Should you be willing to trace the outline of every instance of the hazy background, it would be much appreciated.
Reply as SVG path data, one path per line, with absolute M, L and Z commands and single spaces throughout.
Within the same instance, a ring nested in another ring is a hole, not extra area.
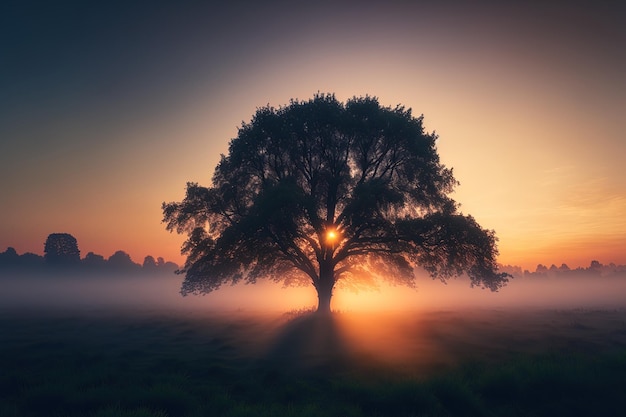
M 384 105 L 403 104 L 424 115 L 426 128 L 440 134 L 438 146 L 444 164 L 451 166 L 461 184 L 454 197 L 486 228 L 495 229 L 500 239 L 500 262 L 531 269 L 538 263 L 586 266 L 591 259 L 626 264 L 626 178 L 623 174 L 623 157 L 626 153 L 623 124 L 626 101 L 626 6 L 616 1 L 495 2 L 425 1 L 252 2 L 234 1 L 218 5 L 201 2 L 130 1 L 80 2 L 25 1 L 2 1 L 0 17 L 0 251 L 11 245 L 19 252 L 42 253 L 46 235 L 64 231 L 77 237 L 83 255 L 91 251 L 107 256 L 122 248 L 138 263 L 148 254 L 183 263 L 178 251 L 184 237 L 168 234 L 161 224 L 161 202 L 182 199 L 186 180 L 210 185 L 212 170 L 242 121 L 248 121 L 258 106 L 287 104 L 290 98 L 308 99 L 316 92 L 335 92 L 341 101 L 355 95 L 376 95 Z
M 261 312 L 286 313 L 313 309 L 318 305 L 314 287 L 284 288 L 280 285 L 265 281 L 252 285 L 224 286 L 219 290 L 204 296 L 180 296 L 180 277 L 165 275 L 140 276 L 62 277 L 41 276 L 37 277 L 0 278 L 0 313 L 55 310 L 75 313 L 83 311 L 104 312 L 146 312 L 160 314 L 183 312 L 194 314 L 229 313 L 256 313 Z M 423 276 L 419 277 L 416 289 L 382 285 L 379 291 L 352 292 L 340 289 L 335 290 L 331 306 L 335 312 L 384 312 L 461 311 L 465 309 L 488 309 L 513 310 L 521 308 L 544 309 L 626 309 L 626 276 L 622 275 L 613 277 L 583 276 L 564 278 L 518 278 L 496 293 L 478 288 L 470 288 L 468 279 L 454 279 L 445 284 Z

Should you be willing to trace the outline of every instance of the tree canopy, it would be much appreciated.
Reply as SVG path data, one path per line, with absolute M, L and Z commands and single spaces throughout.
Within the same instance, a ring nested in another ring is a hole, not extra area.
M 215 169 L 211 187 L 188 182 L 184 201 L 163 203 L 164 221 L 168 230 L 188 234 L 181 251 L 187 258 L 180 272 L 186 274 L 181 293 L 208 293 L 229 282 L 254 282 L 263 276 L 288 285 L 311 284 L 317 289 L 320 311 L 329 311 L 332 292 L 337 283 L 350 287 L 372 286 L 380 279 L 412 286 L 415 282 L 414 267 L 421 266 L 434 277 L 444 280 L 467 272 L 472 284 L 496 290 L 506 283 L 508 274 L 498 272 L 496 262 L 497 250 L 495 232 L 481 228 L 473 217 L 461 214 L 458 205 L 449 195 L 457 183 L 451 171 L 440 162 L 436 147 L 436 134 L 424 132 L 423 116 L 413 117 L 411 110 L 402 106 L 384 107 L 373 97 L 355 97 L 342 104 L 333 95 L 319 94 L 306 101 L 292 100 L 288 105 L 277 108 L 266 106 L 258 109 L 249 124 L 244 122 Z
M 51 265 L 77 265 L 80 261 L 80 253 L 76 238 L 70 234 L 66 233 L 53 233 L 48 236 L 44 245 L 44 256 L 45 262 Z

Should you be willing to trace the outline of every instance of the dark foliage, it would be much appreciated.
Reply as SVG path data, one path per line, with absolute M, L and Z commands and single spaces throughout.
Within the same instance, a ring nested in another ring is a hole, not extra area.
M 46 252 L 44 257 L 31 253 L 18 254 L 14 247 L 8 247 L 4 252 L 0 252 L 0 275 L 15 276 L 49 274 L 55 275 L 62 274 L 115 274 L 125 273 L 130 274 L 141 272 L 146 274 L 159 273 L 172 274 L 178 269 L 178 265 L 172 262 L 166 262 L 162 257 L 158 257 L 156 262 L 153 256 L 146 256 L 142 265 L 133 262 L 129 254 L 121 250 L 117 251 L 107 259 L 101 255 L 90 252 L 82 259 L 80 259 L 77 241 L 74 237 L 66 233 L 56 233 L 48 236 L 45 245 Z
M 108 258 L 107 263 L 108 267 L 113 269 L 126 270 L 139 269 L 140 265 L 133 262 L 129 254 L 121 250 L 118 250 L 112 255 Z
M 163 204 L 164 220 L 168 230 L 189 235 L 182 249 L 188 260 L 181 270 L 186 276 L 182 289 L 182 294 L 211 292 L 227 282 L 254 282 L 263 275 L 288 284 L 312 284 L 318 292 L 321 310 L 329 310 L 330 298 L 336 282 L 351 287 L 373 286 L 379 278 L 411 286 L 414 282 L 413 268 L 421 264 L 434 277 L 444 279 L 467 272 L 473 284 L 497 291 L 507 280 L 508 274 L 497 272 L 495 233 L 480 227 L 473 218 L 459 213 L 456 204 L 448 195 L 456 184 L 452 171 L 440 163 L 436 148 L 437 135 L 425 133 L 421 117 L 413 117 L 410 109 L 383 107 L 372 97 L 354 98 L 343 104 L 332 95 L 319 94 L 309 101 L 293 101 L 287 106 L 276 109 L 268 106 L 258 109 L 251 122 L 242 125 L 236 138 L 231 141 L 228 156 L 223 156 L 215 171 L 211 188 L 188 182 L 184 201 Z
M 106 266 L 106 262 L 107 262 L 102 255 L 96 254 L 93 252 L 89 252 L 85 257 L 82 262 L 83 262 L 83 265 L 89 268 L 102 268 Z
M 0 269 L 31 269 L 40 268 L 44 263 L 44 259 L 42 256 L 31 253 L 25 253 L 20 256 L 13 247 L 8 247 L 5 251 L 0 253 Z
M 52 265 L 77 265 L 80 261 L 80 253 L 76 238 L 67 233 L 53 233 L 48 236 L 44 246 L 44 258 L 46 263 Z

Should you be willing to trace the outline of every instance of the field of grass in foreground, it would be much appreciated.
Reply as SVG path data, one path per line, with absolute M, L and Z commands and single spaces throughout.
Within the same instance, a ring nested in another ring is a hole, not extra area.
M 272 314 L 222 314 L 202 317 L 196 314 L 135 313 L 21 312 L 13 310 L 0 313 L 0 416 L 22 416 L 392 416 L 613 416 L 626 414 L 626 312 L 622 310 L 514 311 L 490 310 L 423 312 L 410 315 L 389 314 L 340 313 L 329 319 Z

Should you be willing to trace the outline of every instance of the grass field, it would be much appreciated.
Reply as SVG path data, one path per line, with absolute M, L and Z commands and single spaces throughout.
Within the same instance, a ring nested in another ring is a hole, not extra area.
M 298 312 L 283 314 L 164 312 L 31 310 L 26 312 L 8 308 L 0 313 L 0 416 L 16 416 L 392 416 L 626 416 L 626 311 L 618 309 L 569 310 L 479 309 L 452 311 L 417 311 L 410 314 L 390 313 L 337 313 L 331 318 L 318 318 Z

